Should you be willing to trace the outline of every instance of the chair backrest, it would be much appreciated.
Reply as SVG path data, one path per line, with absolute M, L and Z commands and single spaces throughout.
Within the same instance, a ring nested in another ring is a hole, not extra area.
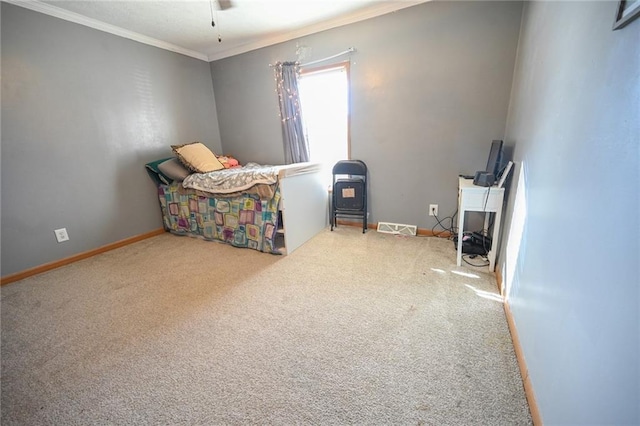
M 358 175 L 366 177 L 367 171 L 367 166 L 363 161 L 359 160 L 341 160 L 336 163 L 333 168 L 332 173 L 334 175 Z

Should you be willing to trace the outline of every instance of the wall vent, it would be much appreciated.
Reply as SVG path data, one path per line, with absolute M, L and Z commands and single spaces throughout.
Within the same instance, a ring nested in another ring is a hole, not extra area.
M 413 225 L 401 224 L 386 222 L 378 222 L 377 231 L 382 233 L 386 233 L 400 235 L 406 235 L 415 236 L 417 232 L 417 227 Z

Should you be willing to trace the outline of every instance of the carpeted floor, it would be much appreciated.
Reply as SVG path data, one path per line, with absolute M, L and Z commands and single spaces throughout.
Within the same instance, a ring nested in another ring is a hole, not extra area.
M 532 423 L 494 275 L 456 265 L 452 242 L 436 238 L 400 237 L 368 231 L 364 236 L 357 228 L 339 227 L 335 232 L 324 231 L 289 256 L 276 256 L 186 237 L 163 235 L 2 287 L 1 292 L 2 363 L 1 406 L 2 424 L 38 425 L 139 424 L 296 424 L 523 425 Z

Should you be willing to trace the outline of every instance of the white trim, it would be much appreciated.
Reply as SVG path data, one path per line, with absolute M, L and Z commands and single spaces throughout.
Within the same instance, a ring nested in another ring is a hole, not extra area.
M 386 3 L 382 3 L 379 7 L 367 9 L 366 11 L 356 12 L 334 20 L 327 21 L 312 25 L 293 31 L 281 34 L 267 39 L 263 39 L 207 56 L 209 61 L 213 61 L 236 55 L 272 45 L 292 40 L 298 38 L 334 28 L 357 22 L 379 16 L 409 7 L 428 2 L 433 0 L 408 0 Z
M 383 3 L 376 7 L 357 12 L 332 20 L 304 27 L 300 29 L 247 43 L 243 45 L 209 55 L 188 49 L 109 24 L 36 0 L 0 0 L 1 1 L 82 25 L 101 31 L 166 50 L 209 62 L 236 55 L 327 30 L 368 19 L 427 2 L 432 0 L 406 0 Z
M 188 56 L 204 61 L 208 60 L 207 55 L 150 37 L 90 18 L 52 5 L 35 0 L 2 0 L 2 1 L 61 19 L 72 22 L 128 39 L 170 51 Z

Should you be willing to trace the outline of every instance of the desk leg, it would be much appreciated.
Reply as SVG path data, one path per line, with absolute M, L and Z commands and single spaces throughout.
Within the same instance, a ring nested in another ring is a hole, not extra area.
M 489 263 L 489 271 L 494 273 L 495 269 L 495 261 L 497 248 L 498 244 L 498 240 L 500 231 L 502 207 L 495 212 L 495 220 L 493 225 L 492 238 L 492 246 L 491 250 L 488 255 Z
M 464 234 L 463 230 L 465 210 L 461 208 L 459 212 L 458 231 L 457 254 L 457 266 L 461 266 L 462 256 L 462 238 Z

